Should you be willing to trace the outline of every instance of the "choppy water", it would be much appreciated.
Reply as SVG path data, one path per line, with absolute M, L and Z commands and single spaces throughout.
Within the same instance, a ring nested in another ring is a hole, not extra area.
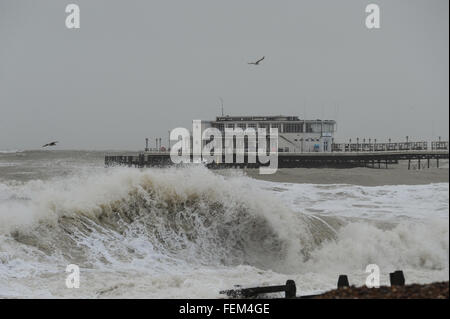
M 381 282 L 388 283 L 388 273 L 398 269 L 404 270 L 408 283 L 449 280 L 449 190 L 448 183 L 417 185 L 362 186 L 347 184 L 300 184 L 263 181 L 250 178 L 238 171 L 216 172 L 200 167 L 157 169 L 103 168 L 103 154 L 99 152 L 27 152 L 0 152 L 0 297 L 75 297 L 202 298 L 219 297 L 218 291 L 239 285 L 279 284 L 294 278 L 302 295 L 334 288 L 339 274 L 348 274 L 351 284 L 364 285 L 366 276 L 365 267 L 369 264 L 378 264 L 382 273 Z M 81 269 L 81 288 L 68 290 L 65 285 L 67 264 L 78 264 Z

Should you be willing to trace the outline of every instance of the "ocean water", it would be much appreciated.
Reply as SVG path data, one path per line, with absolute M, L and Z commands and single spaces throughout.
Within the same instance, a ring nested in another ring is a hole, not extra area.
M 296 281 L 298 294 L 311 294 L 335 288 L 339 274 L 347 274 L 351 284 L 363 285 L 368 274 L 364 272 L 368 264 L 377 264 L 381 272 L 381 284 L 388 284 L 389 272 L 400 269 L 404 271 L 407 283 L 424 283 L 449 279 L 449 188 L 448 181 L 404 186 L 400 178 L 397 184 L 365 186 L 340 181 L 333 183 L 289 183 L 282 181 L 254 179 L 239 170 L 211 171 L 199 166 L 160 169 L 104 168 L 102 152 L 63 151 L 0 151 L 0 297 L 77 298 L 206 298 L 224 297 L 218 291 L 240 285 L 244 286 L 280 284 L 291 278 Z M 73 263 L 80 267 L 80 289 L 66 288 L 66 266 Z M 340 175 L 353 175 L 355 170 L 339 170 Z M 441 172 L 448 175 L 448 167 Z

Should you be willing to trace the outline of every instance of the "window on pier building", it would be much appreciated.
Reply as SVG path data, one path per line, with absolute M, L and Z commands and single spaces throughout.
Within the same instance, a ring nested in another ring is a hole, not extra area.
M 248 128 L 255 128 L 256 129 L 257 128 L 257 124 L 255 123 L 249 123 L 248 126 Z
M 224 124 L 222 123 L 213 123 L 212 126 L 213 127 L 217 128 L 219 131 L 224 132 Z
M 267 129 L 266 130 L 266 134 L 269 133 L 270 129 L 270 124 L 266 123 L 259 123 L 259 128 Z
M 259 128 L 263 128 L 266 129 L 266 133 L 269 132 L 270 124 L 264 123 L 260 123 L 259 126 Z
M 310 123 L 306 123 L 305 128 L 305 132 L 307 133 L 311 133 L 313 132 L 312 128 L 312 124 Z
M 303 132 L 303 123 L 290 123 L 288 124 L 284 124 L 284 133 L 299 133 Z
M 323 123 L 317 122 L 319 123 L 312 123 L 311 128 L 312 126 L 312 132 L 315 133 L 319 133 L 323 132 Z
M 239 123 L 238 122 L 237 127 L 242 129 L 245 130 L 246 128 L 246 124 L 244 123 Z
M 334 131 L 334 125 L 329 123 L 324 123 L 323 125 L 322 132 L 327 133 L 333 133 Z
M 282 131 L 281 130 L 281 124 L 279 123 L 271 123 L 271 128 L 278 128 L 278 132 Z

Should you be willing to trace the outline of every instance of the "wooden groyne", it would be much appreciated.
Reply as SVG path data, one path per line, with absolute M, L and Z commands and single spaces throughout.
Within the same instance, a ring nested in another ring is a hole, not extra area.
M 286 298 L 296 298 L 296 283 L 292 280 L 287 280 L 285 285 L 267 286 L 248 288 L 240 288 L 221 291 L 220 290 L 220 294 L 224 294 L 232 298 L 246 298 L 255 297 L 262 294 L 275 293 L 284 292 Z
M 294 280 L 287 280 L 285 285 L 266 286 L 251 287 L 249 288 L 243 288 L 239 285 L 232 289 L 220 291 L 219 293 L 227 296 L 230 298 L 257 298 L 267 294 L 280 293 L 284 293 L 284 298 L 291 299 L 306 299 L 317 298 L 327 294 L 328 293 L 311 295 L 297 295 L 297 287 Z M 398 270 L 389 274 L 390 286 L 393 287 L 401 287 L 405 286 L 406 280 L 402 270 Z M 349 280 L 347 275 L 339 275 L 337 283 L 337 288 L 338 290 L 350 288 Z

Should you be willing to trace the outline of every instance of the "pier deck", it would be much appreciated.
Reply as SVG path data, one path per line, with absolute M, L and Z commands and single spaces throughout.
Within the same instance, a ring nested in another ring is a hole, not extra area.
M 278 152 L 278 168 L 313 167 L 337 167 L 335 168 L 358 167 L 386 168 L 392 164 L 397 164 L 402 160 L 408 160 L 410 169 L 412 161 L 417 161 L 419 169 L 429 167 L 432 160 L 439 168 L 439 159 L 449 159 L 449 150 L 405 150 L 403 151 L 360 151 L 354 152 L 304 152 L 300 153 L 290 152 Z M 164 151 L 152 151 L 122 155 L 105 155 L 105 166 L 123 165 L 137 167 L 149 167 L 173 165 L 170 156 L 170 152 Z M 215 163 L 206 164 L 210 168 L 257 168 L 265 165 L 258 162 L 254 163 L 248 163 L 247 153 L 243 163 L 226 163 L 223 156 L 221 163 Z

